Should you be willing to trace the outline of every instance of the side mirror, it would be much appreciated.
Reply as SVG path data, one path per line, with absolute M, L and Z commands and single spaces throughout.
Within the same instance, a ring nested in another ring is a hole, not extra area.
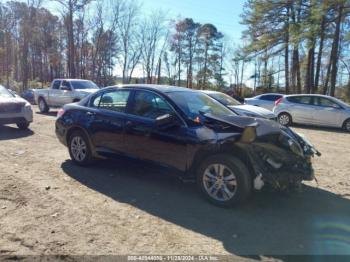
M 155 122 L 157 127 L 162 129 L 177 126 L 178 124 L 177 118 L 174 115 L 170 114 L 165 114 L 156 118 Z

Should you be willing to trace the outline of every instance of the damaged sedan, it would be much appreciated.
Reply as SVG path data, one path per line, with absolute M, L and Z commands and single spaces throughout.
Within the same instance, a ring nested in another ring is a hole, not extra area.
M 195 179 L 200 190 L 207 199 L 215 204 L 223 206 L 231 206 L 246 200 L 254 190 L 270 187 L 283 190 L 298 186 L 304 180 L 314 180 L 314 175 L 311 160 L 314 155 L 321 155 L 306 138 L 275 122 L 263 119 L 239 116 L 206 94 L 190 89 L 168 86 L 146 85 L 127 85 L 103 89 L 77 103 L 64 106 L 58 113 L 56 124 L 56 133 L 59 140 L 68 147 L 70 156 L 74 163 L 83 166 L 91 165 L 97 158 L 110 158 L 122 155 L 156 163 L 180 171 L 181 176 L 190 179 Z

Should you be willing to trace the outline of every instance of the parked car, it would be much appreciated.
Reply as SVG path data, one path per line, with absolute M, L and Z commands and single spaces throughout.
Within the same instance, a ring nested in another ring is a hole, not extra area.
M 45 113 L 49 111 L 50 107 L 57 108 L 61 107 L 66 104 L 74 102 L 78 102 L 85 97 L 92 93 L 96 92 L 100 88 L 93 82 L 88 80 L 76 79 L 56 79 L 52 81 L 51 88 L 47 89 L 38 89 L 34 91 L 35 98 L 35 102 L 38 104 L 40 112 Z
M 287 95 L 278 100 L 274 109 L 275 114 L 278 116 L 278 120 L 280 124 L 287 126 L 293 123 L 307 124 L 321 126 L 325 126 L 343 128 L 349 132 L 350 132 L 350 105 L 336 98 L 322 95 Z
M 19 97 L 15 95 L 4 87 L 0 85 L 0 125 L 9 124 L 15 124 L 21 129 L 27 129 L 33 120 L 33 112 L 30 103 Z
M 312 180 L 314 176 L 310 158 L 318 152 L 309 142 L 288 128 L 282 126 L 275 122 L 264 119 L 238 116 L 221 104 L 202 92 L 179 87 L 148 85 L 127 85 L 120 88 L 105 88 L 77 103 L 67 105 L 59 110 L 56 125 L 56 135 L 61 142 L 68 147 L 70 156 L 74 163 L 83 166 L 89 166 L 95 158 L 104 157 L 127 156 L 153 162 L 178 170 L 185 176 L 197 179 L 198 187 L 209 200 L 218 205 L 229 206 L 245 200 L 251 193 L 253 189 L 260 189 L 265 185 L 279 188 L 297 184 L 304 180 Z
M 275 105 L 275 101 L 276 101 L 282 97 L 284 96 L 282 94 L 274 93 L 267 93 L 265 94 L 260 95 L 250 98 L 246 98 L 244 102 L 245 102 L 245 104 L 262 107 L 268 110 L 272 111 Z
M 271 111 L 263 108 L 250 105 L 243 104 L 226 94 L 220 92 L 208 90 L 204 90 L 206 91 L 202 91 L 222 104 L 238 115 L 253 117 L 264 118 L 269 119 L 274 121 L 277 119 L 274 113 Z
M 35 100 L 34 89 L 28 89 L 21 93 L 21 97 L 27 101 L 32 104 L 35 104 Z

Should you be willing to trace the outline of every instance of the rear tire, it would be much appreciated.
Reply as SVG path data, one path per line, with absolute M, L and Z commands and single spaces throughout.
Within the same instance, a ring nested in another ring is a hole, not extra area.
M 344 131 L 350 132 L 350 119 L 347 119 L 344 123 L 343 128 L 346 130 Z
M 28 122 L 24 122 L 20 123 L 17 123 L 17 127 L 22 130 L 27 130 L 29 127 L 30 123 Z
M 203 161 L 199 167 L 197 173 L 197 186 L 204 196 L 212 203 L 219 206 L 230 207 L 243 202 L 249 197 L 252 191 L 252 178 L 247 168 L 243 162 L 236 158 L 225 154 L 218 154 L 210 157 Z
M 88 166 L 92 164 L 94 159 L 93 158 L 91 149 L 88 138 L 86 136 L 82 131 L 74 131 L 70 136 L 68 142 L 68 147 L 70 156 L 73 162 L 78 165 L 83 166 Z
M 49 112 L 49 108 L 44 98 L 39 98 L 38 103 L 39 109 L 41 113 L 47 113 Z
M 286 126 L 290 126 L 292 123 L 292 118 L 290 114 L 286 113 L 282 113 L 278 115 L 278 121 L 281 125 Z

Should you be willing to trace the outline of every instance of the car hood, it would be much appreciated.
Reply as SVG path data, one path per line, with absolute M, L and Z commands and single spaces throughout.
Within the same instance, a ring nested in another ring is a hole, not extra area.
M 250 105 L 244 104 L 240 105 L 234 106 L 229 106 L 229 108 L 238 113 L 245 114 L 245 113 L 257 115 L 255 116 L 259 117 L 270 118 L 274 118 L 275 116 L 275 114 L 269 110 L 268 110 L 264 108 Z
M 279 134 L 281 131 L 281 126 L 276 122 L 271 121 L 266 119 L 240 116 L 228 115 L 221 115 L 219 116 L 208 113 L 204 115 L 206 119 L 213 121 L 217 121 L 238 129 L 242 132 L 245 128 L 250 127 L 255 127 L 256 129 L 256 135 L 259 136 L 263 136 L 269 134 L 274 134 L 272 133 Z
M 10 103 L 17 104 L 25 104 L 28 102 L 22 98 L 17 96 L 15 97 L 4 97 L 0 96 L 0 105 L 3 104 L 12 104 Z

